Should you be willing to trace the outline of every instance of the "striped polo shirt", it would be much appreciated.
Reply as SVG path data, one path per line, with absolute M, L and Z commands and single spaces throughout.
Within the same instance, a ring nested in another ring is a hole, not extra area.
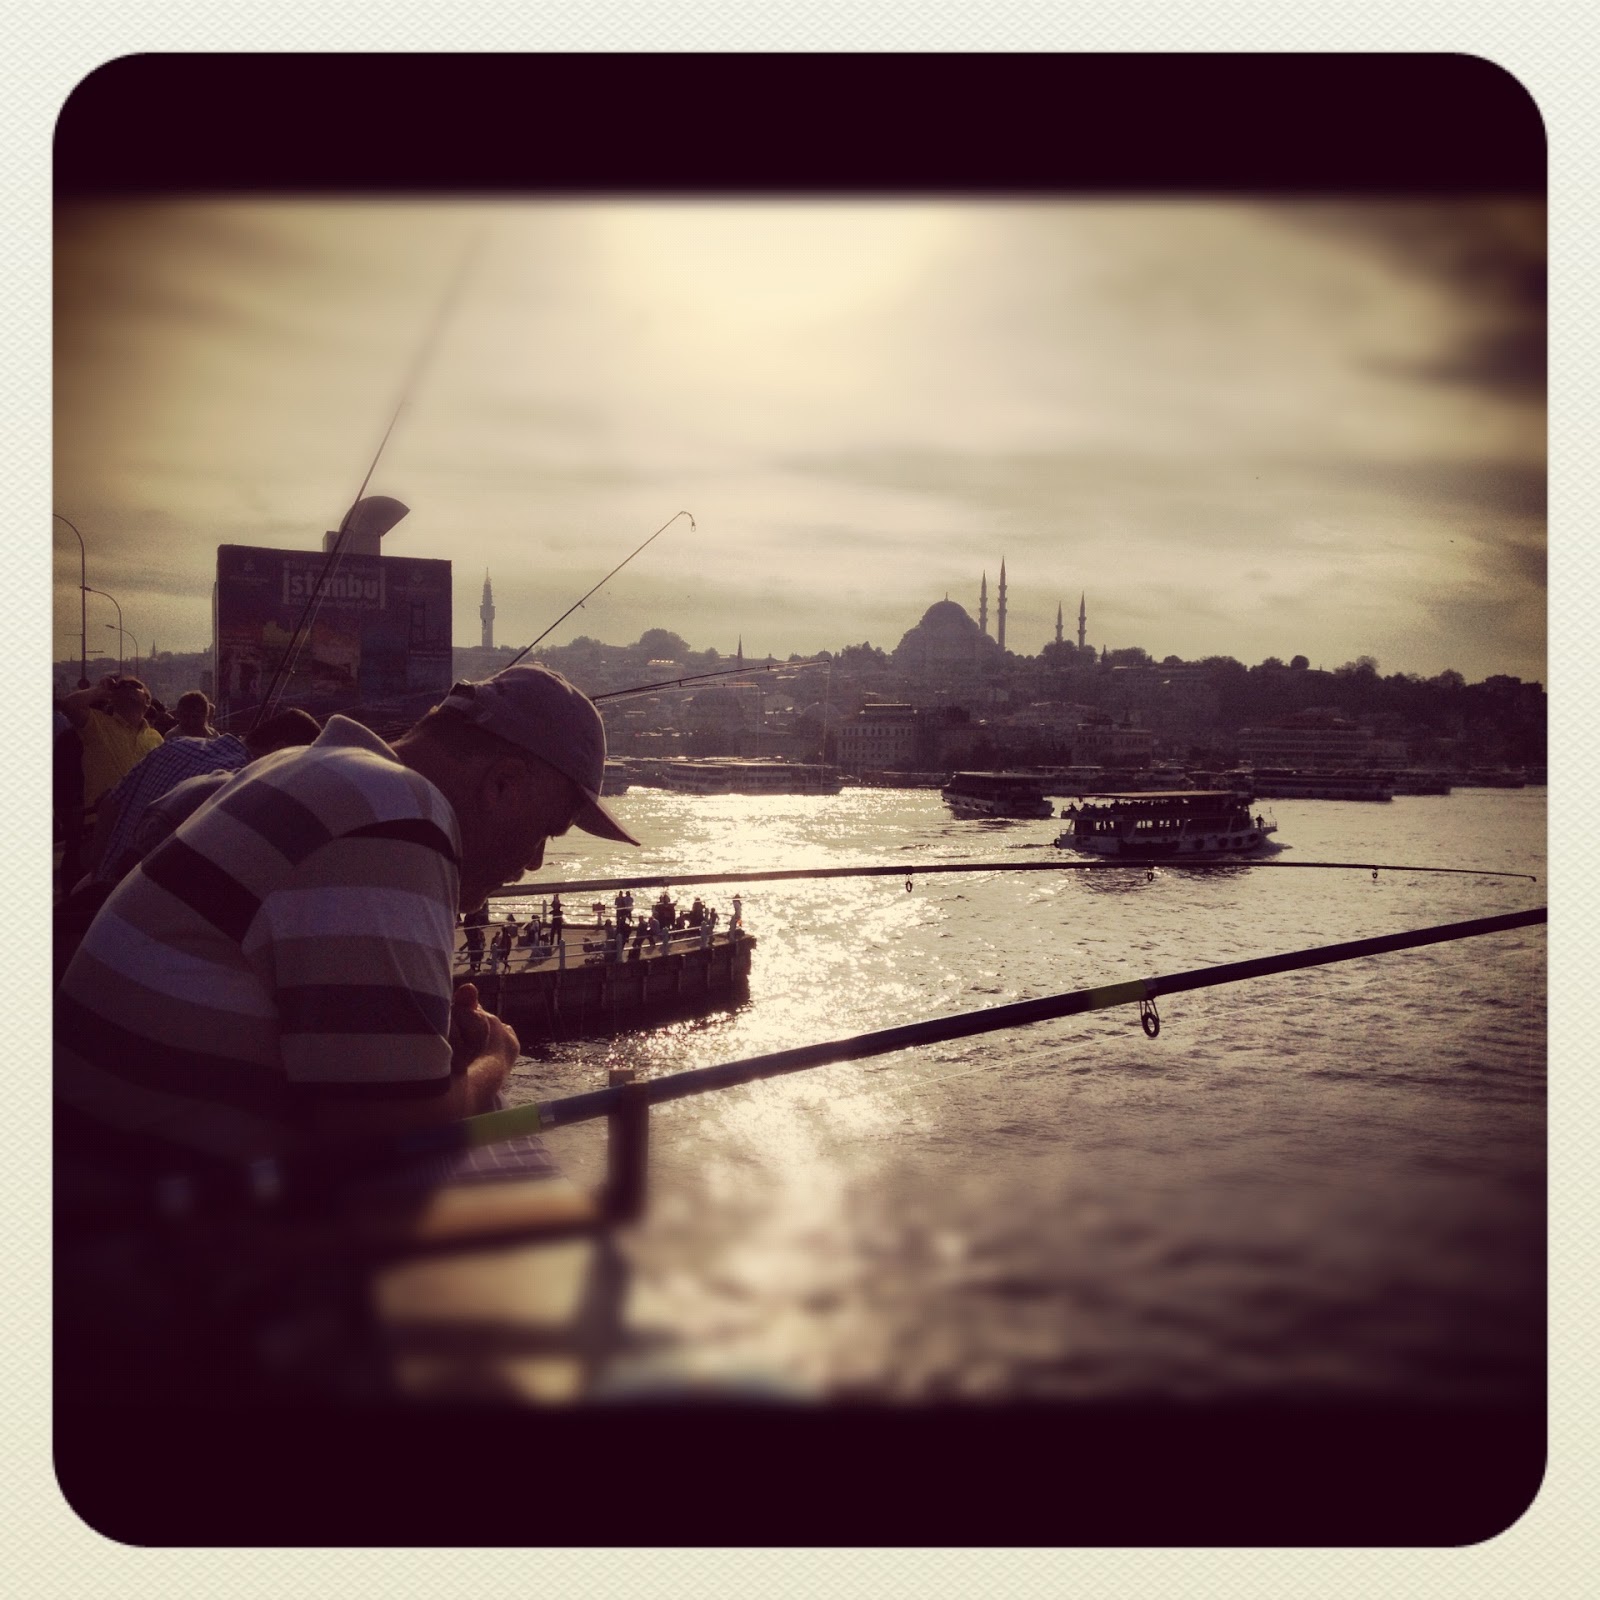
M 440 790 L 402 764 L 389 745 L 352 720 L 333 715 L 315 743 L 265 756 L 230 780 L 113 889 L 64 975 L 57 997 L 55 1032 L 56 1123 L 61 1149 L 147 1170 L 246 1161 L 287 1150 L 319 1097 L 434 1095 L 450 1087 L 450 962 L 459 885 L 460 834 L 455 814 Z

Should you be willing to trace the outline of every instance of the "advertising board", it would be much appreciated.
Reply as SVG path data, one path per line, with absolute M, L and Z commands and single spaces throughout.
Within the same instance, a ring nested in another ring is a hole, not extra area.
M 337 710 L 374 726 L 407 716 L 409 709 L 445 692 L 451 683 L 451 563 L 446 560 L 346 554 L 333 565 L 325 553 L 233 545 L 218 546 L 214 610 L 215 692 L 219 725 L 241 732 L 255 716 L 277 677 L 273 707 L 302 706 L 320 719 Z M 286 667 L 284 663 L 297 632 L 300 638 Z

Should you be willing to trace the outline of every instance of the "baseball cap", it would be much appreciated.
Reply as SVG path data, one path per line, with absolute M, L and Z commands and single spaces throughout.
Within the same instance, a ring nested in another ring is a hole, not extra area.
M 454 714 L 524 749 L 569 779 L 583 794 L 585 803 L 573 820 L 576 826 L 592 835 L 634 845 L 640 843 L 622 827 L 600 801 L 605 767 L 604 723 L 592 702 L 564 678 L 547 668 L 526 664 L 509 667 L 485 681 L 457 681 L 437 709 Z

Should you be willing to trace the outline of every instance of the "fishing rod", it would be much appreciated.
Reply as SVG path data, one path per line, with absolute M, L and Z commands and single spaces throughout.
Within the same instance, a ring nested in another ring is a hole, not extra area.
M 548 627 L 507 663 L 508 667 L 514 665 L 533 649 L 569 616 L 578 609 L 606 583 L 626 566 L 675 521 L 680 517 L 688 516 L 692 531 L 698 531 L 692 515 L 685 510 L 674 514 L 631 553 L 562 614 Z
M 256 712 L 249 731 L 253 733 L 270 712 L 281 686 L 291 678 L 300 653 L 341 559 L 349 527 L 401 415 L 409 403 L 413 389 L 466 280 L 468 268 L 480 250 L 484 234 L 481 228 L 464 249 L 453 278 L 449 281 L 402 382 L 396 406 L 356 494 L 342 518 L 333 543 L 285 651 Z
M 606 692 L 590 696 L 591 701 L 595 703 L 612 699 L 637 695 L 723 677 L 748 675 L 754 672 L 773 672 L 785 669 L 798 670 L 820 664 L 821 658 L 802 661 L 757 663 L 703 674 L 692 675 L 631 688 Z
M 1263 869 L 1307 869 L 1400 872 L 1517 878 L 1537 883 L 1535 875 L 1497 870 L 1363 862 L 1173 860 L 1159 862 L 1121 861 L 946 862 L 829 867 L 805 869 L 766 869 L 750 872 L 721 872 L 584 880 L 502 886 L 490 891 L 491 896 L 524 898 L 608 890 L 869 877 L 904 877 L 909 885 L 918 876 L 968 872 L 1153 871 L 1156 866 L 1191 871 L 1219 871 L 1240 868 Z
M 1040 998 L 980 1008 L 550 1100 L 484 1113 L 456 1122 L 417 1129 L 395 1140 L 373 1141 L 258 1161 L 225 1177 L 172 1177 L 158 1183 L 150 1203 L 173 1220 L 221 1205 L 265 1211 L 321 1199 L 352 1180 L 426 1158 L 455 1154 L 512 1139 L 616 1115 L 640 1114 L 655 1105 L 786 1074 L 1136 1004 L 1147 1036 L 1160 1033 L 1157 998 L 1438 944 L 1513 931 L 1547 923 L 1547 907 L 1526 910 L 1079 989 Z

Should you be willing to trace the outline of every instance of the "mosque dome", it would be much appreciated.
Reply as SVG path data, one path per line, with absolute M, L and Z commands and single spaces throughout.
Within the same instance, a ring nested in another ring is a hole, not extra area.
M 930 605 L 917 625 L 906 633 L 893 653 L 894 662 L 901 667 L 916 669 L 972 665 L 998 655 L 998 646 L 959 603 L 945 599 Z

